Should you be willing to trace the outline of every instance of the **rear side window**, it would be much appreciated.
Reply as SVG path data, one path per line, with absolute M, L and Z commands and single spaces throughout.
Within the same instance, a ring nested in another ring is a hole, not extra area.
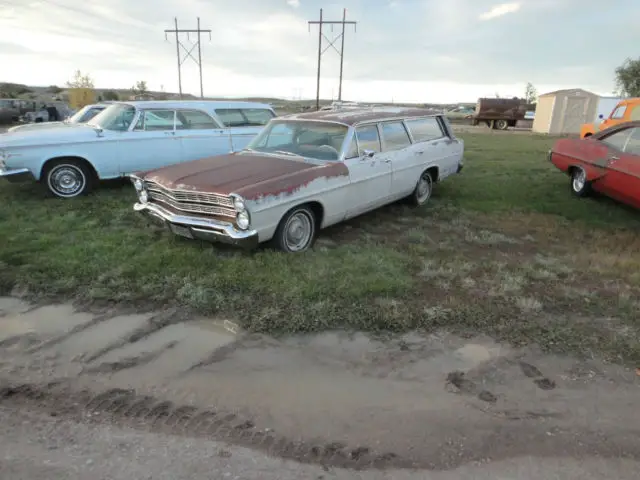
M 382 135 L 384 140 L 385 150 L 397 150 L 405 148 L 411 145 L 411 141 L 407 132 L 402 122 L 386 122 L 381 124 L 382 130 Z
M 234 127 L 263 126 L 274 117 L 274 113 L 267 109 L 253 108 L 249 108 L 245 109 L 215 109 L 216 113 L 226 127 Z
M 440 124 L 436 118 L 423 118 L 425 119 L 406 120 L 405 123 L 411 134 L 415 142 L 424 142 L 444 137 L 444 133 Z
M 244 115 L 247 121 L 247 126 L 261 126 L 266 125 L 273 117 L 274 119 L 274 114 L 270 110 L 264 109 L 241 109 L 241 111 Z
M 203 112 L 195 110 L 184 110 L 178 112 L 177 117 L 183 125 L 179 128 L 186 129 L 196 130 L 205 129 L 214 129 L 219 128 L 217 124 L 210 116 Z
M 369 125 L 367 126 L 363 126 L 356 129 L 357 140 L 359 149 L 359 154 L 362 156 L 365 150 L 370 150 L 376 152 L 381 152 L 381 145 L 377 127 L 376 125 Z
M 633 121 L 640 120 L 640 104 L 634 106 L 632 112 L 631 110 L 630 120 Z

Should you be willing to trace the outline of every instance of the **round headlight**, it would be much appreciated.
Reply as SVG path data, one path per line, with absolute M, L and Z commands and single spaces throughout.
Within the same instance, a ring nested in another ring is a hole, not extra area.
M 234 208 L 239 212 L 241 212 L 245 210 L 246 208 L 245 203 L 243 199 L 239 197 L 235 197 L 234 200 Z
M 248 213 L 249 212 L 243 211 L 237 215 L 236 220 L 237 225 L 240 229 L 245 230 L 249 228 L 250 222 L 250 221 Z
M 147 203 L 148 201 L 148 194 L 146 190 L 143 190 L 139 192 L 139 198 L 141 203 Z
M 143 187 L 143 183 L 140 179 L 136 178 L 134 181 L 134 185 L 135 189 L 139 192 L 142 191 Z

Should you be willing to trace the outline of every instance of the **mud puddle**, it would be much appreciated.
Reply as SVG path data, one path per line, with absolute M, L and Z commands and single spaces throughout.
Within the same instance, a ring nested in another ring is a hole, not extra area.
M 113 313 L 100 316 L 74 311 L 70 305 L 58 305 L 35 308 L 14 299 L 0 297 L 0 344 L 1 372 L 3 381 L 23 384 L 22 389 L 5 389 L 4 400 L 50 396 L 50 404 L 63 404 L 65 396 L 91 410 L 103 409 L 124 418 L 164 418 L 163 423 L 188 434 L 197 430 L 235 442 L 268 447 L 272 453 L 334 463 L 417 466 L 445 469 L 475 460 L 506 458 L 525 454 L 552 455 L 570 447 L 572 455 L 595 453 L 602 455 L 640 455 L 639 426 L 628 423 L 634 417 L 639 387 L 634 373 L 619 366 L 547 355 L 533 349 L 516 349 L 482 336 L 466 340 L 449 334 L 425 335 L 414 333 L 383 340 L 363 334 L 328 333 L 279 339 L 239 332 L 233 324 L 223 320 L 186 317 L 177 310 L 127 315 Z M 65 387 L 48 393 L 46 386 L 55 380 Z M 207 419 L 209 427 L 198 426 Z

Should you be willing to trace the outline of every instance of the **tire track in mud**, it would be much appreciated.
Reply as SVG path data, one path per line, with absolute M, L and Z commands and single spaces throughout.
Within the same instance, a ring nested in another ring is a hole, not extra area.
M 416 468 L 415 464 L 391 452 L 380 453 L 367 446 L 350 447 L 340 442 L 315 442 L 293 440 L 278 434 L 274 431 L 258 429 L 253 422 L 234 413 L 201 408 L 190 405 L 177 405 L 170 401 L 164 401 L 152 396 L 138 394 L 132 389 L 113 388 L 97 394 L 87 389 L 75 390 L 66 382 L 52 382 L 46 385 L 26 384 L 13 384 L 0 378 L 0 405 L 15 406 L 21 408 L 29 407 L 47 411 L 52 416 L 65 416 L 84 421 L 120 423 L 138 428 L 186 436 L 200 436 L 261 450 L 270 455 L 305 463 L 319 464 L 330 467 L 355 469 Z

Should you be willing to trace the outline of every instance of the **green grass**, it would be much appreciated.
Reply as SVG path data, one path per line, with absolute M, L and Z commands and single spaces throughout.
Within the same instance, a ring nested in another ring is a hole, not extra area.
M 148 310 L 178 304 L 200 313 L 234 319 L 250 330 L 273 333 L 315 331 L 338 328 L 393 332 L 416 328 L 432 331 L 442 329 L 465 334 L 485 333 L 518 345 L 536 343 L 549 350 L 602 354 L 617 361 L 640 362 L 638 310 L 640 285 L 640 241 L 636 240 L 640 222 L 639 213 L 605 199 L 576 199 L 569 195 L 568 179 L 545 160 L 552 139 L 526 134 L 462 134 L 466 144 L 466 163 L 463 173 L 440 184 L 429 206 L 417 210 L 398 203 L 322 232 L 314 250 L 301 255 L 286 255 L 264 249 L 249 253 L 154 233 L 133 213 L 134 190 L 126 183 L 105 186 L 87 198 L 65 201 L 45 198 L 37 185 L 0 185 L 0 293 L 21 292 L 39 300 L 72 300 L 91 305 L 126 305 Z

